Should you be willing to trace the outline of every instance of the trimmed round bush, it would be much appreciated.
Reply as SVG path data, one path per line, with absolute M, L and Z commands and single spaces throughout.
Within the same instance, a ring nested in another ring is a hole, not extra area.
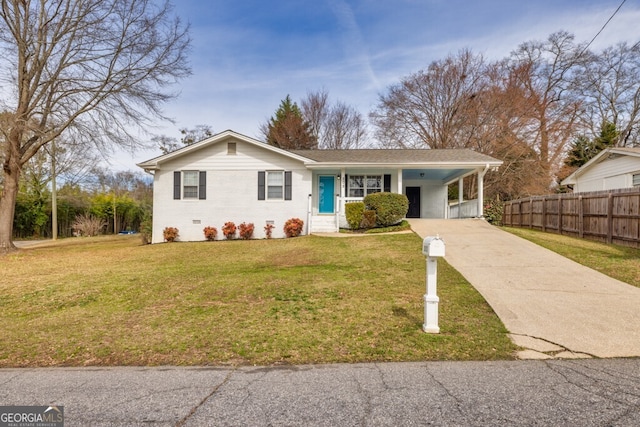
M 406 196 L 402 194 L 383 192 L 368 194 L 364 199 L 364 202 L 366 209 L 375 211 L 376 215 L 376 222 L 378 226 L 385 227 L 399 223 L 406 215 L 408 211 L 409 202 Z
M 359 229 L 363 219 L 365 206 L 363 202 L 350 202 L 345 204 L 345 214 L 347 222 L 349 225 L 350 229 Z

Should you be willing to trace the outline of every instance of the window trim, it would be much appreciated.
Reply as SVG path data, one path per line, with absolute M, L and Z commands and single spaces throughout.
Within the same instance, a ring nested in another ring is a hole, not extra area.
M 182 198 L 186 200 L 197 200 L 199 196 L 199 171 L 195 170 L 182 170 Z M 195 176 L 196 185 L 187 185 L 187 174 L 194 174 Z M 187 189 L 188 187 L 192 193 L 192 189 L 195 189 L 195 195 L 191 195 L 187 196 Z
M 284 200 L 285 190 L 284 192 L 285 183 L 284 174 L 284 170 L 266 170 L 265 179 L 265 200 L 270 201 L 279 201 Z M 275 176 L 279 175 L 281 179 L 281 185 L 270 185 L 269 180 L 269 176 Z M 280 197 L 270 197 L 270 188 L 280 188 Z
M 206 200 L 206 171 L 196 170 L 182 170 L 180 171 L 174 171 L 173 178 L 174 178 L 173 189 L 173 200 Z M 187 187 L 185 178 L 185 173 L 197 173 L 197 185 L 189 185 L 188 187 L 195 187 L 196 191 L 196 196 L 185 196 L 185 187 Z
M 265 170 L 261 171 L 258 171 L 258 201 L 285 201 L 292 200 L 292 171 L 280 170 Z M 273 197 L 269 197 L 269 186 L 268 177 L 270 173 L 282 173 L 283 178 L 282 185 L 282 197 L 277 198 Z
M 365 197 L 370 194 L 373 194 L 379 192 L 384 192 L 385 186 L 384 177 L 386 176 L 383 174 L 359 174 L 357 175 L 348 175 L 347 182 L 347 192 L 346 190 L 347 197 L 353 198 L 354 197 Z M 369 191 L 368 180 L 371 178 L 376 179 L 380 185 L 380 186 L 376 188 L 379 191 Z M 357 178 L 362 178 L 363 187 L 351 187 L 352 178 Z M 363 190 L 363 196 L 351 196 L 351 189 L 356 190 Z

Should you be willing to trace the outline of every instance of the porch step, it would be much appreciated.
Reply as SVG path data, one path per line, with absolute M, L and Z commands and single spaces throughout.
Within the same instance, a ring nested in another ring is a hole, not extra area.
M 333 215 L 315 215 L 311 217 L 311 222 L 310 231 L 311 233 L 334 232 L 338 231 L 336 224 L 336 217 Z

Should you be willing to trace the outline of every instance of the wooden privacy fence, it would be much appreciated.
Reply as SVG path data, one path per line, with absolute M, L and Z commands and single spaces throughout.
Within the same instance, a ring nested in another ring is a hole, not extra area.
M 503 216 L 503 224 L 507 226 L 529 228 L 566 235 L 634 247 L 640 247 L 640 188 L 634 188 L 625 190 L 585 193 L 571 193 L 543 196 L 539 196 L 505 202 Z

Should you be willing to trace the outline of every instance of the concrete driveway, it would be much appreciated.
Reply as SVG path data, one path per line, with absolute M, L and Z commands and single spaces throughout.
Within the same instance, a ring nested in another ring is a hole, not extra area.
M 410 223 L 414 231 L 422 237 L 438 235 L 446 242 L 446 261 L 462 274 L 484 297 L 505 325 L 515 343 L 530 350 L 519 353 L 521 358 L 576 357 L 640 357 L 640 289 L 609 277 L 576 263 L 553 252 L 492 226 L 483 220 L 445 220 L 411 219 Z

